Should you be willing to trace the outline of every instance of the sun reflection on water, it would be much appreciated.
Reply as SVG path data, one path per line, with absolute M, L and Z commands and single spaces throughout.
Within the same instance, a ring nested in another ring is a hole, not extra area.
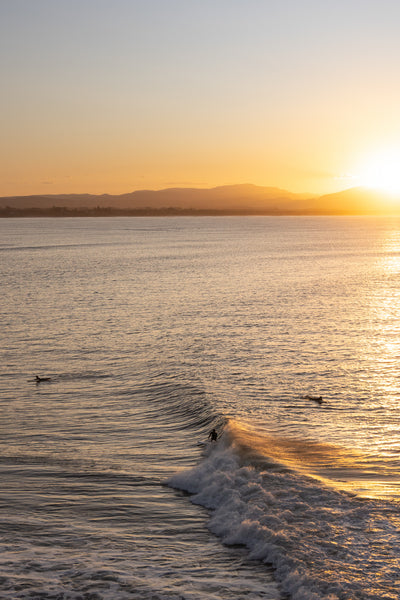
M 355 416 L 358 427 L 353 443 L 353 447 L 357 454 L 355 465 L 354 477 L 344 476 L 340 482 L 343 487 L 365 497 L 400 497 L 400 379 L 399 375 L 400 341 L 400 290 L 399 286 L 400 264 L 400 229 L 394 225 L 392 229 L 386 231 L 378 252 L 369 286 L 365 291 L 365 306 L 360 308 L 364 313 L 364 340 L 359 349 L 360 355 L 360 369 L 359 378 L 365 393 L 365 398 L 360 400 L 360 417 Z M 363 405 L 368 406 L 367 414 Z

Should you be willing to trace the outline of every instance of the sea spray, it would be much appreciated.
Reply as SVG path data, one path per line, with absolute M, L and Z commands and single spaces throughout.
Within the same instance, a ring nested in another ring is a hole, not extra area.
M 176 473 L 168 482 L 172 486 L 190 492 L 192 501 L 211 510 L 209 529 L 228 545 L 242 545 L 247 547 L 250 559 L 262 561 L 273 566 L 276 577 L 282 588 L 294 600 L 339 600 L 357 598 L 372 600 L 394 599 L 398 596 L 400 569 L 398 563 L 386 560 L 386 569 L 382 572 L 381 565 L 387 555 L 387 547 L 381 543 L 383 530 L 389 544 L 400 544 L 400 533 L 388 518 L 382 523 L 381 508 L 375 502 L 364 500 L 325 486 L 322 482 L 306 476 L 257 453 L 250 451 L 251 436 L 245 441 L 245 430 L 233 422 L 228 425 L 219 441 L 208 445 L 200 462 L 196 467 Z

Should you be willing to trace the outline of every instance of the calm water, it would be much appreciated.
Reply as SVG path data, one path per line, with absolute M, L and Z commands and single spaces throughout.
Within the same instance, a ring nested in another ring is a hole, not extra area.
M 0 595 L 1 599 L 102 600 L 242 600 L 397 600 L 400 593 L 400 335 L 400 220 L 364 218 L 223 218 L 0 219 L 1 324 L 0 417 Z M 213 426 L 221 436 L 216 444 L 202 445 Z M 35 384 L 35 374 L 52 380 Z M 321 404 L 309 398 L 322 396 Z

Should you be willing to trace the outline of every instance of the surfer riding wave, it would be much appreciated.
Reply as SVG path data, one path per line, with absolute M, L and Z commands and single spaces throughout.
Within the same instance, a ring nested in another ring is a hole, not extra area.
M 208 436 L 208 440 L 209 438 L 213 443 L 213 441 L 217 441 L 218 437 L 218 434 L 215 428 L 213 428 L 210 432 Z

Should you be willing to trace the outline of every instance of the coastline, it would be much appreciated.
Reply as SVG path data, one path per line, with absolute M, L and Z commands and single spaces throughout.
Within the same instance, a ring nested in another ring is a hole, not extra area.
M 333 211 L 329 209 L 323 210 L 308 209 L 292 210 L 273 209 L 265 210 L 251 210 L 245 209 L 237 210 L 197 209 L 170 207 L 160 208 L 119 209 L 110 207 L 84 208 L 74 209 L 56 206 L 52 208 L 29 208 L 21 209 L 8 207 L 0 209 L 0 218 L 40 218 L 49 217 L 53 218 L 98 217 L 138 217 L 189 216 L 193 217 L 216 216 L 269 216 L 273 217 L 286 216 L 368 216 L 399 216 L 393 213 L 379 212 L 358 212 L 351 210 Z

